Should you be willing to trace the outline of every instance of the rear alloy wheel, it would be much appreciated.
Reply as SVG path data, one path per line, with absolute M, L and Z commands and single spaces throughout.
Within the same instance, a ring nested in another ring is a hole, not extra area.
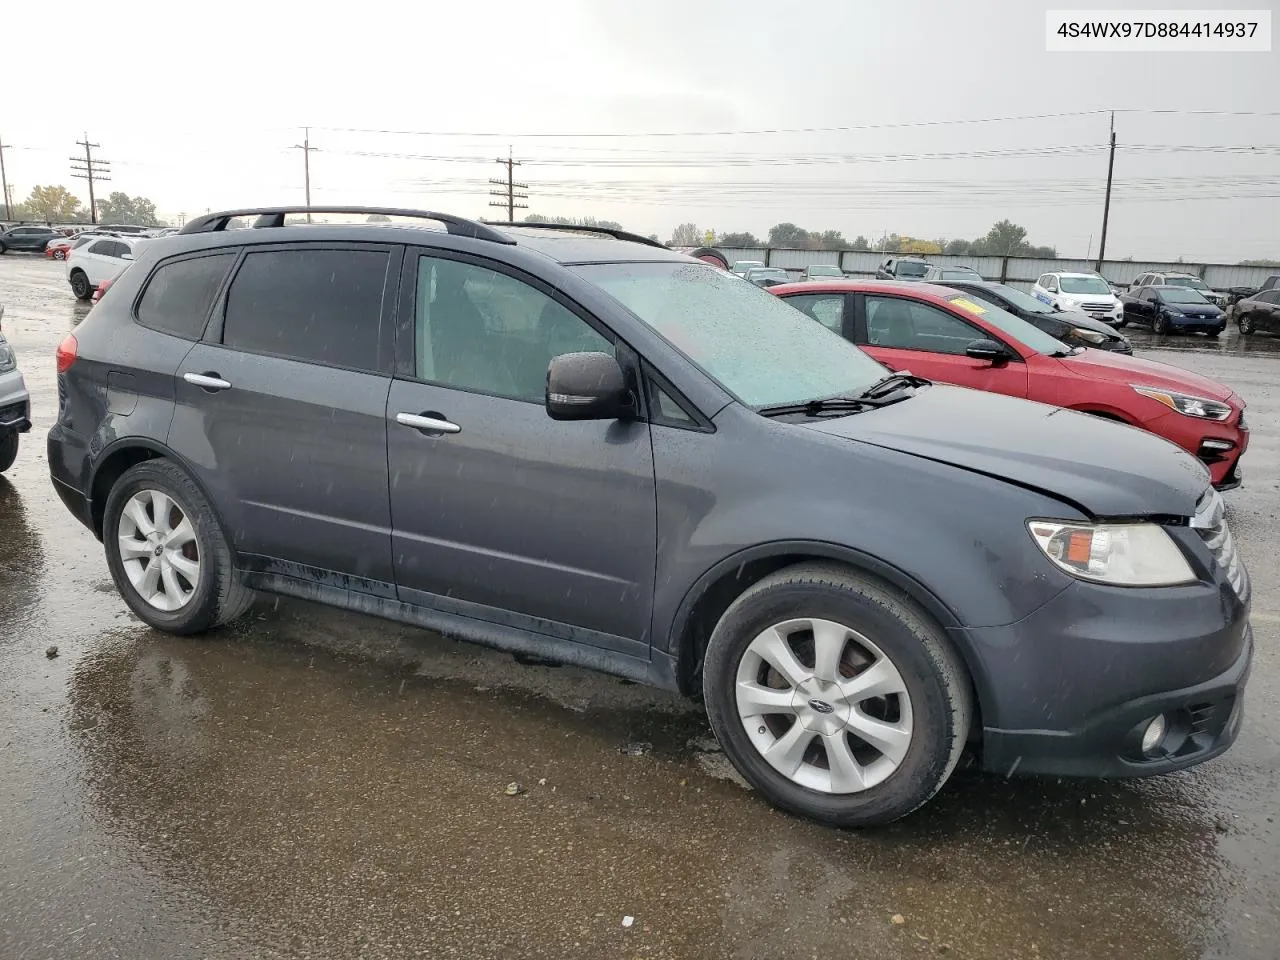
M 15 431 L 9 431 L 0 435 L 0 474 L 12 466 L 16 459 L 19 443 L 19 434 Z
M 110 569 L 118 590 L 135 614 L 155 628 L 182 635 L 201 632 L 241 615 L 250 604 L 253 594 L 237 580 L 232 564 L 231 552 L 216 517 L 193 481 L 173 462 L 158 458 L 133 466 L 118 479 L 107 498 L 103 526 L 103 540 Z
M 1241 335 L 1248 336 L 1252 335 L 1255 330 L 1254 322 L 1251 314 L 1245 313 L 1239 316 L 1238 321 L 1238 328 Z
M 73 271 L 70 277 L 70 281 L 72 290 L 77 299 L 84 301 L 90 300 L 93 293 L 93 287 L 86 274 L 82 271 L 77 269 Z
M 870 826 L 902 818 L 932 797 L 952 773 L 968 735 L 973 699 L 962 665 L 941 631 L 904 597 L 841 567 L 815 564 L 787 568 L 757 583 L 730 606 L 713 632 L 704 664 L 704 694 L 712 727 L 736 769 L 774 804 L 800 815 L 838 826 Z

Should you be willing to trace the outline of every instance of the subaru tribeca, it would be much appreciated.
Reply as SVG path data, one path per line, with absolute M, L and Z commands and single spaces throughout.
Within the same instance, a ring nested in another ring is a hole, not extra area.
M 67 507 L 102 540 L 113 581 L 136 616 L 161 631 L 196 634 L 243 614 L 255 591 L 292 595 L 430 628 L 455 637 L 703 696 L 712 727 L 735 767 L 773 804 L 836 826 L 882 824 L 915 810 L 944 785 L 967 744 L 995 772 L 1132 777 L 1181 769 L 1223 753 L 1237 735 L 1251 653 L 1249 582 L 1204 466 L 1163 439 L 1071 411 L 896 374 L 770 294 L 699 261 L 621 231 L 481 223 L 429 212 L 338 207 L 327 212 L 417 219 L 417 223 L 289 224 L 299 207 L 209 214 L 145 248 L 57 352 L 60 410 L 47 442 L 53 484 Z

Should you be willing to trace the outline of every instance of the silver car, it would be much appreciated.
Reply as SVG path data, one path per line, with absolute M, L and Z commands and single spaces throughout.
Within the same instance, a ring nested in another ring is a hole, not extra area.
M 30 406 L 29 395 L 22 376 L 18 369 L 14 352 L 3 335 L 2 328 L 4 308 L 0 305 L 0 472 L 7 470 L 15 461 L 18 448 L 18 435 L 30 429 Z

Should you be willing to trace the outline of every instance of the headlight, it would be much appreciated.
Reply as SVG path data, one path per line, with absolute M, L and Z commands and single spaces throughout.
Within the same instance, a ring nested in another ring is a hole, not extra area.
M 1196 579 L 1186 559 L 1164 529 L 1153 523 L 1119 524 L 1088 524 L 1049 520 L 1030 520 L 1028 528 L 1035 542 L 1055 565 L 1078 578 L 1119 586 L 1168 586 L 1192 582 Z
M 0 372 L 6 372 L 16 368 L 16 358 L 12 349 L 4 338 L 0 336 Z
M 1193 417 L 1215 421 L 1225 421 L 1231 416 L 1232 408 L 1227 404 L 1204 398 L 1163 390 L 1159 388 L 1131 385 L 1134 390 L 1140 394 L 1152 398 L 1178 412 Z
M 1105 342 L 1107 337 L 1100 332 L 1081 328 L 1073 328 L 1068 332 L 1068 336 L 1074 337 L 1095 344 L 1100 344 Z

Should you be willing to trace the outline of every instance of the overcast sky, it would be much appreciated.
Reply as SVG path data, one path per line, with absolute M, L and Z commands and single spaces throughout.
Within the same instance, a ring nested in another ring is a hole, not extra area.
M 1115 109 L 1119 145 L 1108 251 L 1114 257 L 1224 261 L 1280 256 L 1280 52 L 1228 54 L 1050 54 L 1043 49 L 1046 6 L 1021 0 L 916 0 L 912 3 L 607 0 L 377 3 L 91 3 L 6 3 L 0 19 L 0 132 L 13 199 L 23 199 L 35 184 L 64 183 L 86 199 L 85 182 L 70 178 L 70 158 L 86 131 L 112 165 L 110 189 L 145 195 L 168 217 L 234 206 L 302 202 L 302 126 L 311 124 L 313 202 L 424 207 L 488 217 L 488 179 L 505 174 L 492 160 L 513 147 L 533 213 L 605 217 L 666 239 L 677 222 L 764 235 L 778 221 L 875 237 L 886 231 L 930 238 L 975 237 L 1006 216 L 1030 229 L 1030 240 L 1078 257 L 1097 247 L 1107 155 L 1108 110 Z M 1063 113 L 1080 115 L 987 123 L 936 123 Z

